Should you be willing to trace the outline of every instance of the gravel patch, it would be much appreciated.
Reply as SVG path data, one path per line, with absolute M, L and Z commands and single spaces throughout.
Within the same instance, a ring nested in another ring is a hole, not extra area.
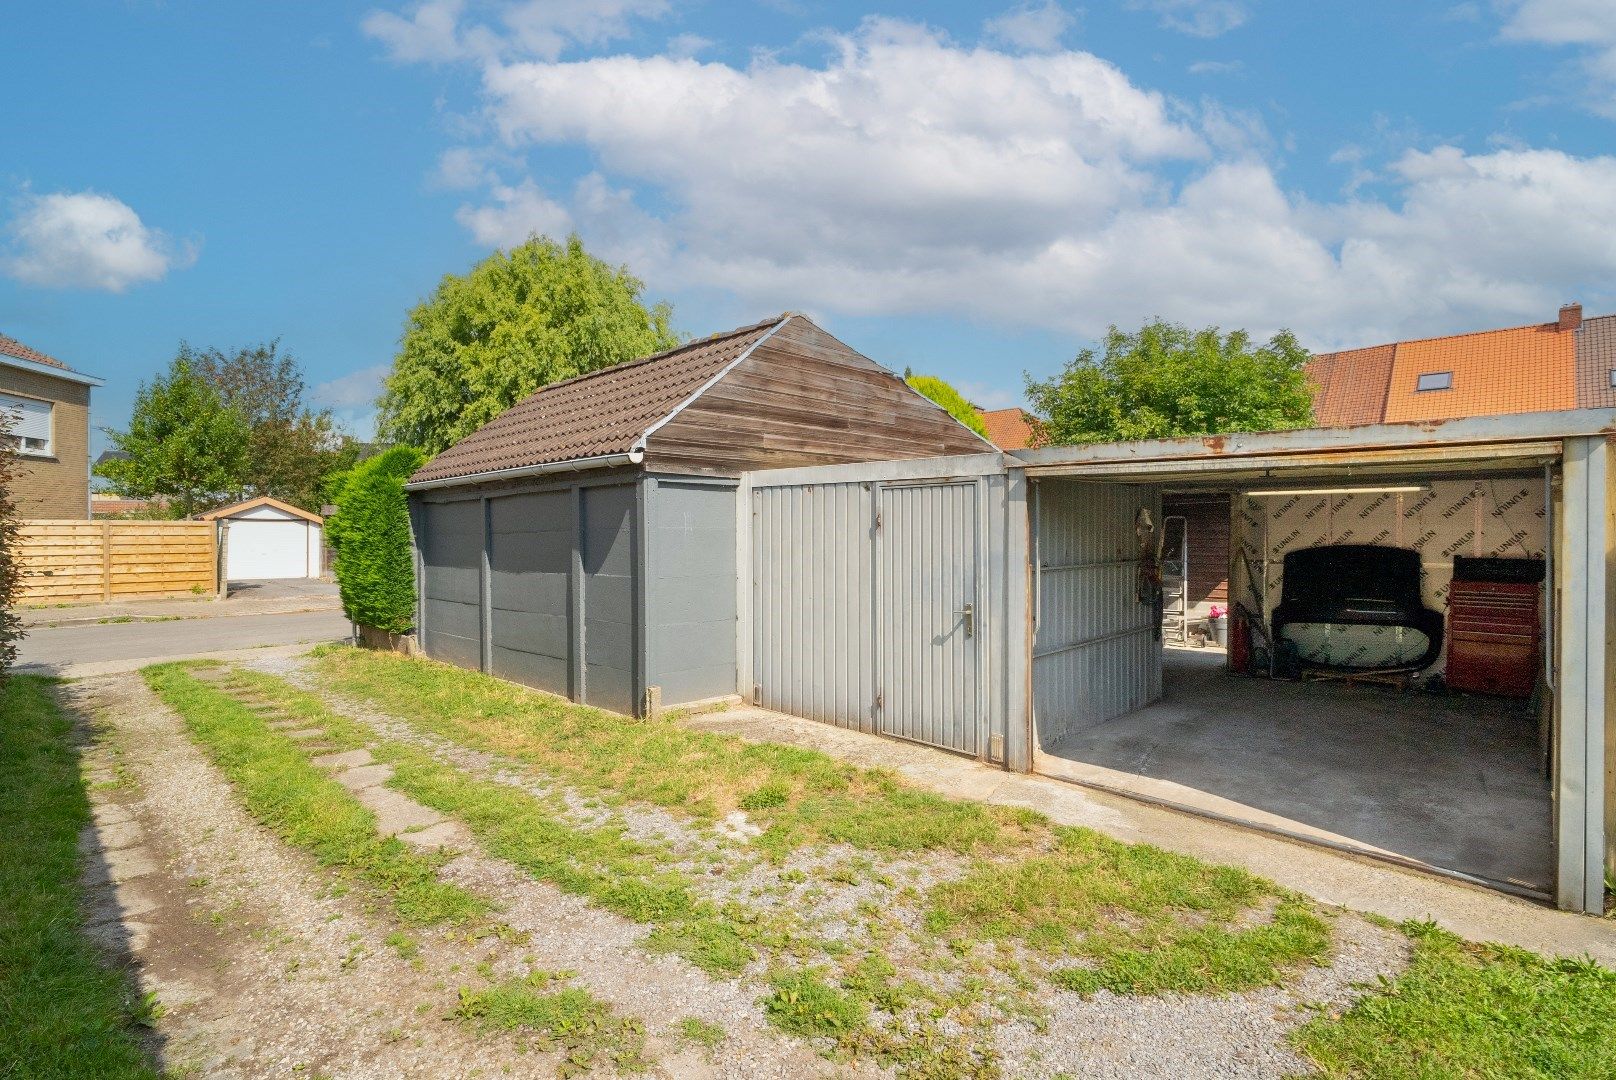
M 1155 997 L 1120 996 L 1104 991 L 1085 999 L 1073 994 L 1049 994 L 1047 1031 L 1040 1033 L 1024 1022 L 1001 1027 L 996 1041 L 1009 1077 L 1050 1078 L 1063 1073 L 1098 1080 L 1181 1080 L 1186 1077 L 1279 1078 L 1312 1074 L 1312 1065 L 1289 1046 L 1288 1033 L 1314 1015 L 1313 1006 L 1335 1011 L 1346 1008 L 1380 977 L 1393 977 L 1406 966 L 1409 954 L 1408 940 L 1397 931 L 1383 929 L 1355 915 L 1341 915 L 1334 920 L 1335 952 L 1329 967 L 1309 968 L 1289 986 L 1217 997 L 1174 995 Z

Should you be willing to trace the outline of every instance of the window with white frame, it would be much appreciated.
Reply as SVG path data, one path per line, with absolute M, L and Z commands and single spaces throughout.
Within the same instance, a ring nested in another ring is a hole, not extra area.
M 1452 371 L 1447 371 L 1421 373 L 1417 379 L 1416 392 L 1447 390 L 1452 388 Z
M 10 424 L 10 437 L 21 453 L 38 456 L 50 456 L 52 452 L 52 416 L 53 404 L 49 402 L 0 394 L 0 412 Z

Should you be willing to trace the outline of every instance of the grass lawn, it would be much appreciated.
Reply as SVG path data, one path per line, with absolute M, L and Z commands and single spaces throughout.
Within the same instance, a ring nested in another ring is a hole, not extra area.
M 104 968 L 80 930 L 77 839 L 92 817 L 72 744 L 70 721 L 54 705 L 45 680 L 19 675 L 0 687 L 0 1075 L 31 1078 L 156 1078 L 135 1029 L 143 1013 L 141 1003 L 122 972 Z
M 1616 973 L 1588 961 L 1547 959 L 1523 950 L 1465 942 L 1431 924 L 1411 923 L 1403 928 L 1415 945 L 1412 966 L 1402 976 L 1361 999 L 1340 1018 L 1318 1018 L 1297 1031 L 1295 1041 L 1329 1076 L 1421 1080 L 1506 1077 L 1539 1080 L 1616 1077 Z

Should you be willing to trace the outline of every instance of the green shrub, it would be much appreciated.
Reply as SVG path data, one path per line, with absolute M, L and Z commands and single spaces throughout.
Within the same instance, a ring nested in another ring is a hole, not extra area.
M 337 511 L 327 522 L 327 536 L 334 550 L 334 568 L 344 609 L 352 621 L 390 633 L 403 634 L 413 628 L 416 596 L 408 506 L 403 484 L 423 464 L 423 454 L 414 448 L 400 446 L 388 450 L 355 466 L 347 475 L 336 500 Z

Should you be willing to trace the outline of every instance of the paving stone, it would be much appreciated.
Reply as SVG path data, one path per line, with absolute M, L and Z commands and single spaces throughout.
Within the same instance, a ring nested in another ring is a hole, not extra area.
M 146 914 L 157 909 L 160 903 L 154 896 L 132 881 L 87 891 L 85 917 L 86 925 L 93 926 L 116 920 L 125 920 Z
M 107 922 L 85 929 L 85 936 L 104 950 L 115 955 L 124 953 L 137 954 L 145 948 L 150 939 L 151 927 L 147 923 L 131 920 Z
M 359 801 L 376 815 L 378 832 L 383 835 L 401 834 L 408 829 L 423 829 L 434 826 L 443 821 L 442 815 L 422 805 L 391 789 L 380 787 L 372 787 L 359 792 Z
M 463 849 L 469 846 L 470 838 L 466 829 L 457 822 L 445 820 L 435 825 L 412 832 L 406 831 L 397 833 L 398 838 L 414 847 L 424 850 L 433 850 L 443 848 L 454 848 Z
M 91 887 L 108 883 L 126 881 L 153 873 L 158 869 L 143 848 L 135 847 L 120 850 L 100 852 L 89 859 L 83 877 L 84 883 Z
M 350 769 L 337 775 L 336 779 L 351 790 L 358 791 L 374 787 L 383 783 L 392 775 L 392 768 L 384 764 L 374 764 Z
M 322 767 L 348 769 L 373 764 L 373 758 L 369 750 L 361 748 L 317 757 L 313 758 L 313 763 Z
M 79 851 L 85 855 L 98 851 L 112 851 L 133 846 L 142 840 L 144 833 L 139 823 L 131 819 L 104 824 L 98 823 L 81 830 L 78 843 Z
M 108 802 L 95 804 L 92 808 L 92 815 L 96 824 L 104 826 L 133 820 L 133 812 L 121 804 Z

